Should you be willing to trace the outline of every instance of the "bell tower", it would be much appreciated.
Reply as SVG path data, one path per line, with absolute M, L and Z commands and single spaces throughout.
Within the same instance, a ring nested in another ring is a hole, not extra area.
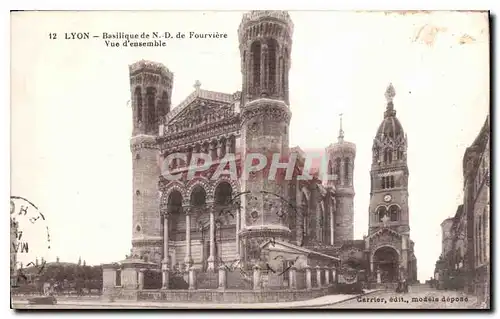
M 162 238 L 157 183 L 161 173 L 158 159 L 159 151 L 156 140 L 161 122 L 170 109 L 173 80 L 173 75 L 163 64 L 147 61 L 139 61 L 129 66 L 130 86 L 132 102 L 133 120 L 133 130 L 130 143 L 133 165 L 133 205 L 132 254 L 146 257 L 149 261 L 160 262 L 162 258 L 163 236 Z
M 326 150 L 328 158 L 328 174 L 334 176 L 333 180 L 328 180 L 327 184 L 335 187 L 336 203 L 334 221 L 334 243 L 340 243 L 347 240 L 353 240 L 354 220 L 354 198 L 355 194 L 353 182 L 354 178 L 354 165 L 356 154 L 356 144 L 344 140 L 344 131 L 342 127 L 342 114 L 340 114 L 340 125 L 338 139 L 337 143 L 330 145 Z
M 244 15 L 238 31 L 239 35 L 241 59 L 242 85 L 241 131 L 242 147 L 242 158 L 247 160 L 243 165 L 245 172 L 252 163 L 248 163 L 249 154 L 265 155 L 269 166 L 274 156 L 280 156 L 282 160 L 289 157 L 289 134 L 288 130 L 291 117 L 289 106 L 288 79 L 289 75 L 293 24 L 287 11 L 252 11 Z M 247 195 L 241 197 L 242 214 L 241 219 L 242 228 L 239 233 L 241 247 L 239 251 L 245 261 L 260 260 L 260 244 L 269 239 L 289 240 L 291 232 L 288 226 L 287 208 L 282 199 L 287 197 L 288 184 L 286 180 L 279 180 L 278 173 L 275 179 L 270 179 L 265 169 L 260 171 L 243 173 L 241 180 L 241 192 Z
M 387 105 L 383 120 L 379 127 L 373 142 L 372 154 L 370 204 L 369 233 L 373 233 L 382 227 L 388 227 L 400 233 L 404 233 L 409 232 L 408 187 L 408 181 L 409 173 L 407 163 L 407 138 L 402 126 L 397 117 L 393 102 L 396 93 L 394 87 L 390 84 L 385 93 Z

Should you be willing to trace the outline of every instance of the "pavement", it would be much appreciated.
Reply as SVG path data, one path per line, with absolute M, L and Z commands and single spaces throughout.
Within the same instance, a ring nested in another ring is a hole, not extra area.
M 392 290 L 380 290 L 373 293 L 368 296 L 362 296 L 343 301 L 333 304 L 316 307 L 312 306 L 309 308 L 336 309 L 480 309 L 481 307 L 475 296 L 469 296 L 462 292 L 458 291 L 453 291 L 437 290 L 426 285 L 414 285 L 409 287 L 409 292 L 405 294 L 400 293 L 396 293 Z
M 378 292 L 378 290 L 365 290 L 364 294 L 358 295 L 351 295 L 339 294 L 329 295 L 313 299 L 302 301 L 271 303 L 249 303 L 237 304 L 205 303 L 201 304 L 197 303 L 167 302 L 123 301 L 107 302 L 108 301 L 78 300 L 66 300 L 58 299 L 57 305 L 29 305 L 27 301 L 19 301 L 13 300 L 12 305 L 14 309 L 280 309 L 303 308 L 315 308 L 334 305 L 339 303 L 366 296 Z

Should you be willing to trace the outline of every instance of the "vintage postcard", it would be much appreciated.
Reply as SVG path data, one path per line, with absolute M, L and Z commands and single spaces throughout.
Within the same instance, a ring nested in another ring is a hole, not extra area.
M 489 13 L 478 11 L 246 11 L 27 11 L 11 13 L 11 139 L 10 257 L 11 307 L 15 309 L 276 309 L 490 309 L 490 46 Z

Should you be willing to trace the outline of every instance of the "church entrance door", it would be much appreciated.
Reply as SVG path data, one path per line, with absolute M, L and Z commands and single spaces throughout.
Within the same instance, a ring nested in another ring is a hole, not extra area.
M 385 246 L 376 250 L 374 254 L 374 262 L 377 281 L 381 280 L 379 281 L 382 283 L 397 282 L 399 278 L 398 274 L 399 266 L 399 256 L 397 252 L 394 248 Z

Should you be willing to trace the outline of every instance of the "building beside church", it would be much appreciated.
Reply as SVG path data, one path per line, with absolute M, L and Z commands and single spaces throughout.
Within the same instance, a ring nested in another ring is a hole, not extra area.
M 407 140 L 393 106 L 394 90 L 391 84 L 386 92 L 387 108 L 374 140 L 371 180 L 369 233 L 364 239 L 353 240 L 354 194 L 353 180 L 356 145 L 346 140 L 341 126 L 337 142 L 327 147 L 325 153 L 328 159 L 326 170 L 334 179 L 322 180 L 320 175 L 307 180 L 299 178 L 304 172 L 306 154 L 298 147 L 289 147 L 289 127 L 292 111 L 289 102 L 289 74 L 291 63 L 293 24 L 287 11 L 253 11 L 244 15 L 238 30 L 242 81 L 241 91 L 226 93 L 204 90 L 198 81 L 194 90 L 177 106 L 171 109 L 171 98 L 174 81 L 174 74 L 161 63 L 140 61 L 129 66 L 133 119 L 133 133 L 130 141 L 133 165 L 133 221 L 131 254 L 119 264 L 104 265 L 104 287 L 128 289 L 144 288 L 145 274 L 161 269 L 160 287 L 166 290 L 179 288 L 171 285 L 177 275 L 191 289 L 204 288 L 299 290 L 331 288 L 348 264 L 361 260 L 372 282 L 394 282 L 403 276 L 416 281 L 416 260 L 413 252 L 414 244 L 409 235 Z M 255 153 L 267 155 L 278 154 L 284 158 L 297 157 L 291 179 L 267 179 L 268 170 L 261 170 L 245 175 L 244 168 L 248 156 Z M 212 163 L 197 174 L 190 174 L 199 163 L 199 153 L 209 157 Z M 216 174 L 221 164 L 234 165 L 238 174 Z
M 441 281 L 448 280 L 450 285 L 477 295 L 480 301 L 489 303 L 490 289 L 490 154 L 490 120 L 488 115 L 478 135 L 471 145 L 466 149 L 463 159 L 464 193 L 464 201 L 458 208 L 454 218 L 446 219 L 442 224 L 443 228 L 451 224 L 449 233 L 443 245 L 443 252 L 436 265 L 436 271 L 443 275 Z

